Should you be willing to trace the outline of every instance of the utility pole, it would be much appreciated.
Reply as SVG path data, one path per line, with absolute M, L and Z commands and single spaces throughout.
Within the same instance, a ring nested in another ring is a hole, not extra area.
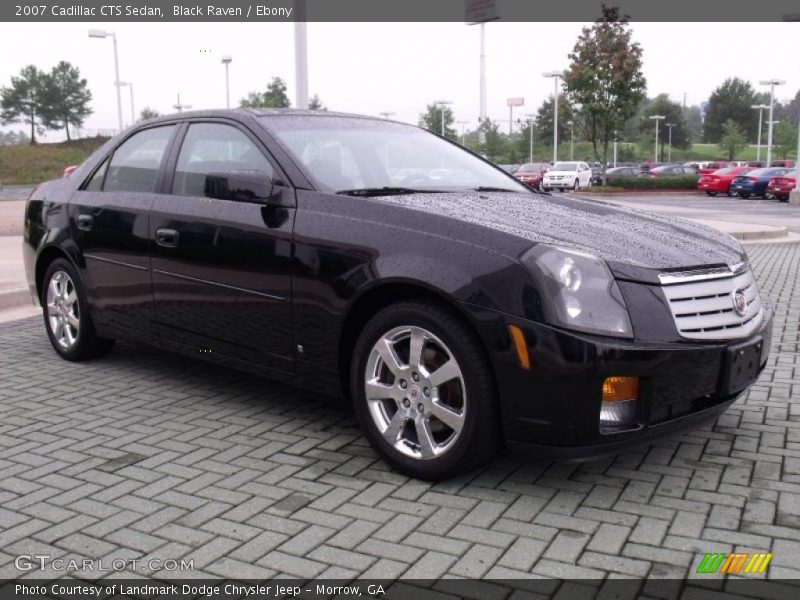
M 462 130 L 461 135 L 461 145 L 465 147 L 465 126 L 470 122 L 468 121 L 461 120 L 456 122 L 461 125 Z
M 672 128 L 676 125 L 673 123 L 666 123 L 665 125 L 669 128 L 668 143 L 668 158 L 667 162 L 671 164 L 671 148 Z
M 534 126 L 534 121 L 535 115 L 530 113 L 525 115 L 528 119 L 529 131 L 529 162 L 532 163 L 533 161 L 533 148 Z

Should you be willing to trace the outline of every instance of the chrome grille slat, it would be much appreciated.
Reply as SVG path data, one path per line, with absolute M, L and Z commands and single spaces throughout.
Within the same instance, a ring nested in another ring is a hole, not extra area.
M 689 272 L 685 277 L 680 273 L 669 273 L 662 278 L 662 289 L 668 302 L 678 332 L 683 338 L 708 340 L 721 339 L 733 339 L 747 337 L 758 327 L 763 313 L 761 301 L 753 274 L 749 269 L 743 270 L 738 266 L 729 271 L 727 277 L 718 270 L 709 273 L 704 277 L 696 272 Z M 742 290 L 747 300 L 747 308 L 744 315 L 740 315 L 735 309 L 732 296 L 736 290 Z

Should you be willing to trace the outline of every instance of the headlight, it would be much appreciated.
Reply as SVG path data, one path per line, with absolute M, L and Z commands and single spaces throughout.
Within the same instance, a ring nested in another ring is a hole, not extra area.
M 523 254 L 521 261 L 531 271 L 542 286 L 543 298 L 549 309 L 548 315 L 555 325 L 575 330 L 617 337 L 633 338 L 633 331 L 623 297 L 618 286 L 605 262 L 594 255 L 577 250 L 554 247 L 544 244 L 539 244 Z

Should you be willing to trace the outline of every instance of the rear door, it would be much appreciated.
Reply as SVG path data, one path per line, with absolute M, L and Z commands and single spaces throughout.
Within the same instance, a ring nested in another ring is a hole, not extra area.
M 156 321 L 162 338 L 204 352 L 214 353 L 286 371 L 293 371 L 293 344 L 291 302 L 292 231 L 295 213 L 294 191 L 261 142 L 244 125 L 231 121 L 192 121 L 182 127 L 180 143 L 170 162 L 171 181 L 166 181 L 164 191 L 152 205 L 149 234 L 151 242 Z M 259 171 L 270 176 L 274 185 L 273 196 L 266 202 L 258 203 L 204 197 L 205 179 L 208 174 L 231 171 Z
M 84 260 L 81 275 L 95 319 L 100 326 L 112 326 L 134 337 L 147 337 L 153 333 L 153 299 L 150 273 L 148 219 L 169 146 L 177 129 L 175 123 L 151 127 L 132 133 L 106 157 L 72 197 L 69 206 L 71 234 Z

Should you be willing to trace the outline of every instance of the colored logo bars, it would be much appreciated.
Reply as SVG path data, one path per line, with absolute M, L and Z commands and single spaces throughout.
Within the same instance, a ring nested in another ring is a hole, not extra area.
M 718 573 L 722 574 L 757 573 L 764 573 L 773 556 L 773 553 L 706 553 L 697 568 L 696 573 L 703 574 L 711 574 Z

